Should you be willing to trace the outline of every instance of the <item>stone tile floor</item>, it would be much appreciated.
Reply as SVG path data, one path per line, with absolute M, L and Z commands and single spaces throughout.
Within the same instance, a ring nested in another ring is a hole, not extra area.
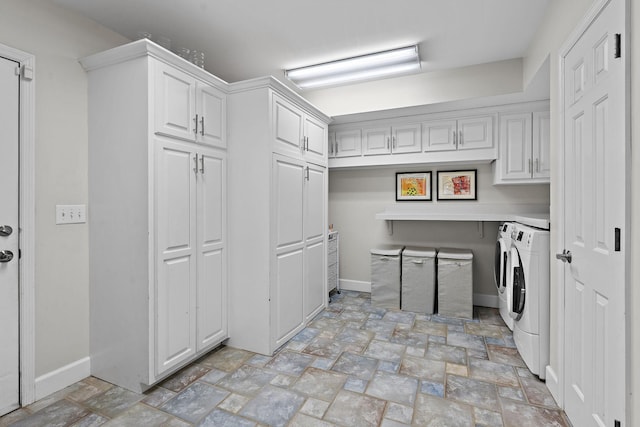
M 1 418 L 0 426 L 220 426 L 384 426 L 499 426 L 512 427 L 571 426 L 544 384 L 530 373 L 517 351 L 511 334 L 495 309 L 476 307 L 473 321 L 376 308 L 370 304 L 370 294 L 345 291 L 333 296 L 331 304 L 302 331 L 271 357 L 222 346 L 143 394 L 137 394 L 92 377 L 87 378 L 53 395 Z

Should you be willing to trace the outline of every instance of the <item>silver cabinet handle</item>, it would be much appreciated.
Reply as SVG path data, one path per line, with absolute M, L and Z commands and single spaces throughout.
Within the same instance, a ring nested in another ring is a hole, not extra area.
M 529 159 L 528 164 L 529 162 L 529 171 L 530 175 L 532 173 L 533 161 L 532 159 Z
M 453 145 L 456 146 L 457 144 L 457 131 L 454 130 L 453 135 Z
M 193 159 L 194 161 L 194 166 L 195 166 L 193 170 L 197 175 L 198 171 L 198 154 L 196 153 Z
M 12 260 L 14 256 L 13 252 L 12 252 L 8 250 L 3 250 L 1 251 L 0 252 L 0 263 L 6 263 Z
M 572 256 L 571 252 L 564 249 L 562 253 L 560 254 L 556 254 L 556 259 L 560 260 L 565 263 L 569 263 L 569 265 L 572 261 Z
M 12 227 L 8 225 L 3 225 L 1 226 L 0 227 L 0 236 L 6 237 L 7 236 L 11 235 L 13 231 Z
M 205 170 L 205 162 L 204 155 L 201 155 L 200 158 L 200 162 L 201 166 L 200 171 L 204 176 Z
M 386 138 L 386 142 L 387 150 L 391 149 L 390 148 L 390 138 L 388 137 Z
M 334 152 L 337 156 L 338 152 L 339 145 L 337 141 L 335 141 L 335 148 Z
M 395 149 L 396 147 L 396 138 L 394 135 L 392 138 L 392 148 Z
M 200 132 L 203 137 L 205 134 L 205 120 L 204 116 L 202 116 L 200 121 L 201 125 L 201 130 Z
M 305 172 L 305 178 L 308 182 L 310 178 L 310 170 L 309 166 L 307 166 Z
M 536 158 L 535 161 L 535 170 L 536 172 L 540 172 L 540 163 L 538 158 Z
M 197 135 L 198 131 L 198 115 L 197 113 L 194 119 L 195 127 L 193 130 L 196 135 Z
M 461 145 L 462 146 L 464 142 L 463 136 L 463 132 L 461 129 L 459 132 L 459 145 Z

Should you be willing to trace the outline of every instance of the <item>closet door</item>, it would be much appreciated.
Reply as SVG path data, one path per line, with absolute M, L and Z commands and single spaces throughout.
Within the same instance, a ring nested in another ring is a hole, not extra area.
M 326 288 L 326 270 L 325 266 L 326 246 L 326 232 L 327 228 L 325 223 L 326 211 L 326 168 L 310 164 L 305 169 L 305 215 L 304 219 L 305 243 L 304 315 L 308 321 L 323 308 L 328 297 L 328 292 Z
M 303 314 L 304 248 L 305 244 L 304 233 L 304 210 L 305 162 L 274 154 L 272 170 L 273 182 L 273 216 L 275 224 L 275 263 L 273 270 L 271 294 L 272 312 L 272 331 L 276 349 L 302 327 L 304 318 Z
M 156 354 L 156 374 L 161 374 L 195 354 L 195 312 L 197 251 L 196 244 L 196 176 L 194 171 L 196 156 L 190 143 L 155 141 L 156 159 L 155 182 L 156 254 L 157 269 L 156 278 L 155 322 Z
M 198 172 L 196 176 L 197 186 L 197 267 L 198 271 L 196 307 L 197 315 L 197 351 L 219 342 L 227 336 L 226 239 L 225 234 L 226 212 L 226 172 L 225 168 L 226 156 L 218 150 L 198 148 Z
M 154 62 L 155 70 L 155 132 L 161 134 L 187 140 L 196 140 L 196 123 L 195 98 L 196 80 L 187 74 L 168 65 L 160 62 Z

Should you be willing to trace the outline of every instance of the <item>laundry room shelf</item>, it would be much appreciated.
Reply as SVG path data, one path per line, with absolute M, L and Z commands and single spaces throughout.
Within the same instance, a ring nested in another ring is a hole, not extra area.
M 462 204 L 458 202 L 452 203 L 441 202 L 425 206 L 410 206 L 403 204 L 397 204 L 386 207 L 384 211 L 376 214 L 375 218 L 386 221 L 389 234 L 393 234 L 393 221 L 478 221 L 480 233 L 482 234 L 482 223 L 486 221 L 500 222 L 505 221 L 515 221 L 517 217 L 528 216 L 538 216 L 549 213 L 549 206 L 540 204 Z

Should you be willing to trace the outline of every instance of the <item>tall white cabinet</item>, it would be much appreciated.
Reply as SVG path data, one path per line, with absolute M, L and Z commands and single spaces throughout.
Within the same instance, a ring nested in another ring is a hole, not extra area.
M 142 391 L 216 346 L 228 337 L 227 252 L 227 217 L 226 84 L 147 40 L 142 40 L 82 59 L 82 64 L 89 74 L 89 170 L 90 346 L 92 375 L 134 391 Z
M 229 345 L 269 355 L 299 331 L 326 306 L 328 295 L 326 277 L 327 183 L 327 126 L 330 119 L 273 78 L 265 78 L 231 85 L 228 101 L 229 123 L 229 234 L 230 334 Z

